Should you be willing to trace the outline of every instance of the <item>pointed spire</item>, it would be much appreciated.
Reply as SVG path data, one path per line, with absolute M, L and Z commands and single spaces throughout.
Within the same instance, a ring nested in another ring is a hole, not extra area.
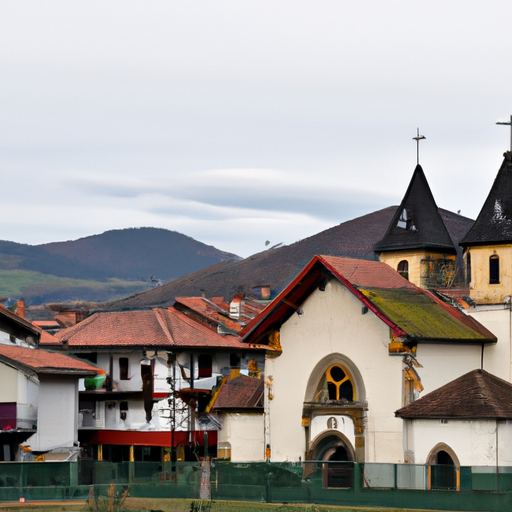
M 455 254 L 456 250 L 440 214 L 422 168 L 418 163 L 415 169 L 410 183 L 405 195 L 390 224 L 383 238 L 375 245 L 374 250 L 378 252 L 414 249 L 425 249 L 439 251 L 448 254 Z
M 509 151 L 504 154 L 505 157 L 492 186 L 488 196 L 473 226 L 459 244 L 463 247 L 481 245 L 507 244 L 512 243 L 512 153 Z

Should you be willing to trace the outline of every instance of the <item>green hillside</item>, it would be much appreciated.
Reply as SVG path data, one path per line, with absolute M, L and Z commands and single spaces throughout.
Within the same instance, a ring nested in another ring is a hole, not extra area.
M 71 241 L 32 245 L 0 240 L 0 297 L 24 298 L 28 304 L 36 304 L 74 300 L 97 302 L 109 301 L 149 289 L 157 283 L 165 283 L 226 260 L 239 258 L 235 255 L 219 250 L 180 233 L 158 228 L 128 228 L 120 230 L 113 230 Z
M 71 300 L 78 300 L 99 302 L 129 295 L 146 290 L 152 287 L 149 282 L 130 281 L 113 278 L 102 281 L 80 279 L 61 277 L 29 271 L 19 270 L 0 270 L 0 297 L 24 298 L 27 304 L 38 304 L 50 302 L 57 302 Z

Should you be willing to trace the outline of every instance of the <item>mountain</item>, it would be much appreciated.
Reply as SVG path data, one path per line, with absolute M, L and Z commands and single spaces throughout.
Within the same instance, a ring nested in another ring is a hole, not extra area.
M 21 292 L 30 303 L 36 287 L 37 302 L 45 300 L 66 300 L 66 282 L 61 279 L 85 280 L 112 284 L 111 280 L 120 280 L 129 282 L 140 281 L 167 282 L 198 270 L 229 259 L 239 259 L 236 255 L 222 251 L 176 232 L 157 228 L 130 228 L 119 230 L 114 230 L 72 241 L 49 243 L 35 246 L 7 241 L 0 241 L 0 271 L 4 283 L 8 278 L 7 272 L 17 272 L 30 282 Z M 48 283 L 48 275 L 59 279 L 59 297 L 45 297 L 45 286 L 56 287 L 54 278 L 52 286 L 41 283 Z M 91 287 L 91 282 L 69 283 L 69 288 L 75 288 L 72 298 L 77 298 L 78 288 Z M 87 294 L 87 300 L 109 300 L 103 295 L 95 299 L 93 290 Z M 1 295 L 11 295 L 8 289 L 2 288 Z M 46 276 L 38 281 L 38 274 Z M 124 293 L 131 293 L 125 286 Z M 118 290 L 111 298 L 120 294 Z
M 240 261 L 231 260 L 221 262 L 188 275 L 160 287 L 105 304 L 106 308 L 133 308 L 153 306 L 168 306 L 173 304 L 176 296 L 199 296 L 203 294 L 208 297 L 220 296 L 229 301 L 236 293 L 242 292 L 250 296 L 255 287 L 265 285 L 270 287 L 272 298 L 279 293 L 316 254 L 378 260 L 373 246 L 382 238 L 398 207 L 392 206 L 340 224 L 310 237 L 290 245 L 258 253 Z M 455 245 L 464 237 L 475 221 L 443 209 L 438 210 Z

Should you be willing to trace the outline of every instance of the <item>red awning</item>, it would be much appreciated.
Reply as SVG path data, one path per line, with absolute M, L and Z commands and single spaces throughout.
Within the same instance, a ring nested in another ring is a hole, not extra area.
M 90 440 L 91 444 L 129 445 L 148 446 L 162 446 L 167 447 L 171 445 L 171 433 L 168 431 L 130 431 L 108 430 L 100 430 L 95 433 Z M 202 446 L 205 431 L 178 431 L 174 433 L 174 446 Z M 217 445 L 218 431 L 207 431 L 208 435 L 208 445 L 213 446 Z M 190 443 L 189 440 L 189 433 L 190 435 Z

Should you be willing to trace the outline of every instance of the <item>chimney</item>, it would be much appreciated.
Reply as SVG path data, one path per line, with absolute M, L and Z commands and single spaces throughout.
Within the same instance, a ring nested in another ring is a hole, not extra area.
M 17 303 L 16 314 L 22 318 L 25 319 L 25 310 L 26 308 L 24 300 L 18 300 Z
M 229 317 L 232 319 L 236 320 L 240 320 L 242 314 L 243 304 L 243 294 L 239 293 L 233 299 L 230 304 L 229 309 Z

